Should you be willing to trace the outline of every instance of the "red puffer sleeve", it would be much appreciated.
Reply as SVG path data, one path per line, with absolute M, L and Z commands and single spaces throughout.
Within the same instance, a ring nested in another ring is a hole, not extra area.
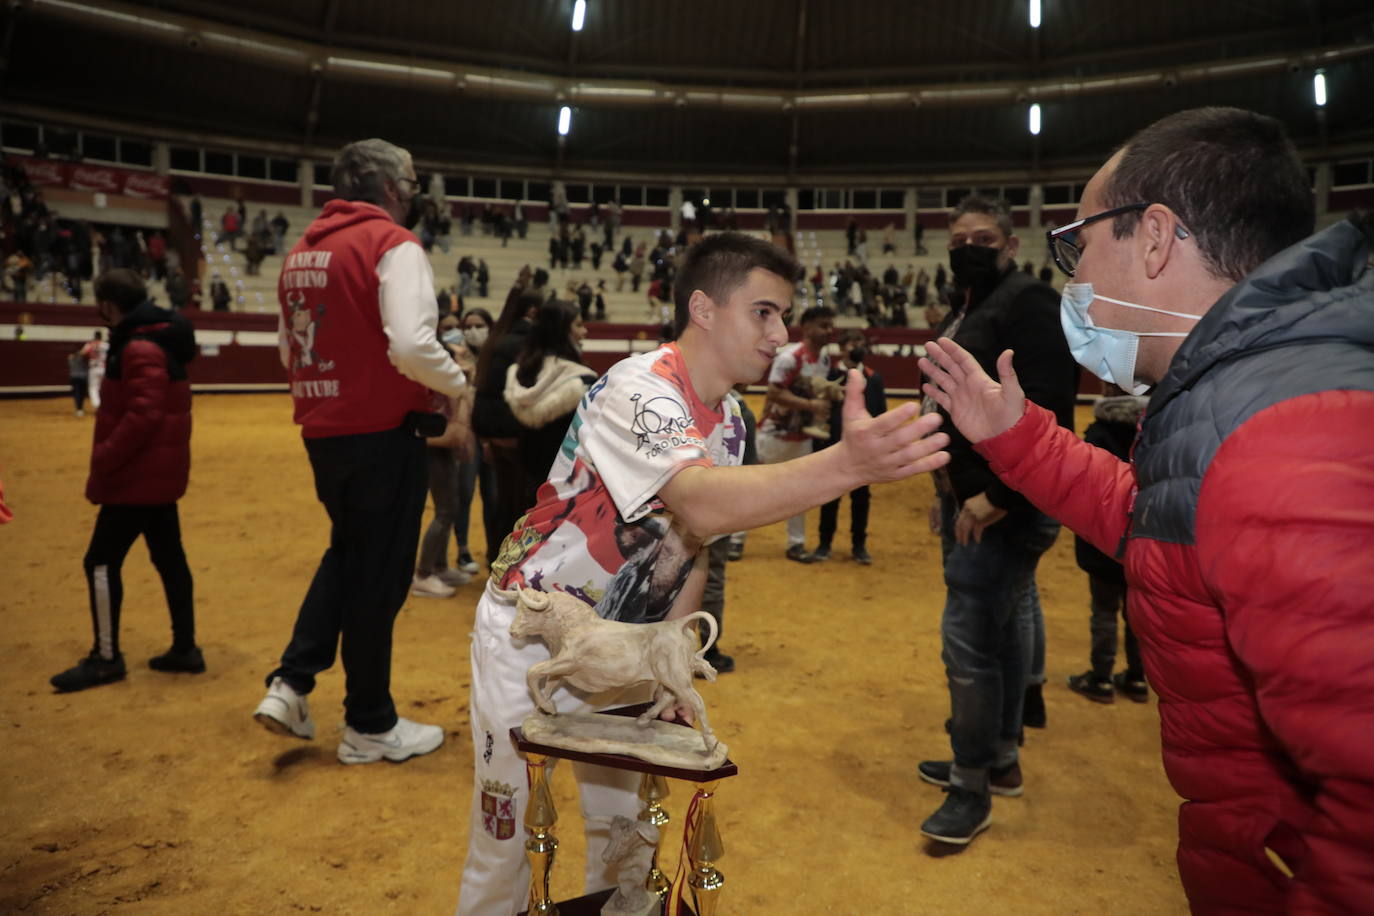
M 1022 493 L 1038 508 L 1079 534 L 1108 556 L 1115 556 L 1125 533 L 1136 490 L 1133 468 L 1107 451 L 1084 443 L 1069 429 L 1058 426 L 1054 413 L 1027 400 L 1025 413 L 1013 427 L 1002 434 L 977 443 L 974 449 L 987 458 L 993 471 L 1005 483 Z
M 123 411 L 111 433 L 92 447 L 92 474 L 107 477 L 138 457 L 152 440 L 163 422 L 170 383 L 165 354 L 159 346 L 147 340 L 133 340 L 125 347 L 122 356 L 122 376 L 127 395 Z
M 1367 913 L 1374 904 L 1374 432 L 1374 392 L 1328 391 L 1291 399 L 1260 412 L 1229 436 L 1217 453 L 1201 486 L 1197 517 L 1199 569 L 1223 611 L 1230 646 L 1252 680 L 1262 718 L 1292 762 L 1297 791 L 1310 798 L 1311 816 L 1299 826 L 1306 851 L 1297 865 L 1288 900 L 1288 913 Z

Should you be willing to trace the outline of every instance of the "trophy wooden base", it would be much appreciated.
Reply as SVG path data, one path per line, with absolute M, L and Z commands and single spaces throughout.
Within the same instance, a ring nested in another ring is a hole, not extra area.
M 557 902 L 559 916 L 600 916 L 602 908 L 614 892 L 614 888 L 573 899 Z M 695 916 L 695 913 L 685 900 L 679 903 L 678 916 Z M 521 911 L 520 916 L 527 916 L 527 911 Z M 658 909 L 655 913 L 662 913 Z
M 531 865 L 531 907 L 542 913 L 550 912 L 546 907 L 555 906 L 561 916 L 601 916 L 601 909 L 615 891 L 609 890 L 554 904 L 549 894 L 549 876 L 558 845 L 552 831 L 558 817 L 547 785 L 546 766 L 549 758 L 569 759 L 643 774 L 639 795 L 645 806 L 639 819 L 660 828 L 658 843 L 662 844 L 668 818 L 659 801 L 668 795 L 667 779 L 687 780 L 697 784 L 693 804 L 701 804 L 684 866 L 690 873 L 684 893 L 692 898 L 694 908 L 682 900 L 675 916 L 714 916 L 718 911 L 719 895 L 724 879 L 715 863 L 724 852 L 711 803 L 720 780 L 737 775 L 738 767 L 727 758 L 717 765 L 695 766 L 669 766 L 619 754 L 599 753 L 553 746 L 532 739 L 519 727 L 510 729 L 511 738 L 526 757 L 531 797 L 523 824 L 530 835 L 525 849 Z M 651 892 L 664 893 L 669 881 L 658 869 L 658 855 L 655 851 L 646 886 Z M 635 717 L 650 707 L 648 703 L 605 711 L 610 716 Z M 697 732 L 683 727 L 685 734 L 697 736 Z

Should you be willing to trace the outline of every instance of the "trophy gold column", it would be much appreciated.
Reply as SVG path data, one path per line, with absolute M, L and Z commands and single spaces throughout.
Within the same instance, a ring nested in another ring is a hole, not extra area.
M 713 864 L 722 857 L 724 852 L 713 809 L 713 799 L 719 780 L 697 784 L 697 794 L 700 799 L 700 809 L 699 822 L 688 853 L 692 870 L 687 883 L 692 888 L 696 916 L 715 916 L 719 902 L 720 890 L 724 883 L 723 875 Z
M 557 814 L 547 781 L 546 765 L 548 757 L 527 752 L 527 770 L 529 785 L 529 797 L 523 824 L 530 835 L 525 845 L 526 854 L 531 868 L 529 916 L 556 916 L 559 912 L 550 895 L 550 881 L 558 842 L 552 831 L 557 819 Z
M 662 899 L 667 895 L 671 888 L 671 882 L 658 867 L 663 847 L 667 837 L 667 825 L 671 818 L 660 803 L 670 794 L 666 778 L 660 775 L 645 773 L 642 778 L 638 794 L 645 807 L 638 819 L 648 823 L 659 829 L 658 843 L 654 850 L 645 884 L 647 890 Z

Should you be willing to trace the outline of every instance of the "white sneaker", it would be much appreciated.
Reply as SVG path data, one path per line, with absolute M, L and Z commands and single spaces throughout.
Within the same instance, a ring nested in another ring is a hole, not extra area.
M 471 581 L 472 575 L 462 568 L 447 568 L 434 575 L 444 584 L 452 587 L 456 587 L 464 585 Z
M 469 553 L 464 550 L 457 559 L 456 567 L 461 570 L 471 575 L 476 575 L 479 571 L 479 566 Z
M 308 740 L 315 737 L 315 726 L 309 714 L 306 696 L 298 693 L 277 676 L 272 682 L 267 694 L 256 709 L 253 717 L 270 731 L 286 736 L 293 736 Z
M 427 577 L 421 577 L 417 575 L 413 577 L 411 593 L 415 595 L 424 597 L 447 598 L 452 597 L 456 592 L 455 588 L 447 584 L 435 574 Z
M 430 753 L 440 747 L 444 739 L 444 731 L 440 726 L 417 723 L 404 718 L 398 718 L 397 724 L 389 731 L 378 734 L 361 733 L 349 726 L 345 728 L 344 735 L 337 749 L 338 760 L 345 764 L 355 764 L 375 762 L 384 758 L 394 762 L 400 762 L 414 756 Z

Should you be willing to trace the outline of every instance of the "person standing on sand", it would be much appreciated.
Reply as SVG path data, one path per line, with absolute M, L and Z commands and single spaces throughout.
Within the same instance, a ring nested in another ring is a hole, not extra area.
M 140 275 L 122 267 L 102 274 L 95 282 L 96 307 L 103 321 L 112 328 L 103 399 L 97 413 L 86 497 L 101 507 L 84 561 L 95 641 L 90 653 L 73 667 L 50 678 L 58 692 L 76 691 L 124 679 L 127 671 L 118 641 L 123 592 L 120 570 L 126 555 L 139 535 L 144 538 L 163 585 L 172 619 L 173 645 L 167 652 L 148 660 L 151 669 L 169 672 L 199 673 L 205 670 L 203 655 L 195 640 L 193 580 L 182 546 L 177 502 L 185 493 L 190 469 L 191 394 L 185 366 L 196 356 L 195 334 L 186 319 L 151 302 Z

